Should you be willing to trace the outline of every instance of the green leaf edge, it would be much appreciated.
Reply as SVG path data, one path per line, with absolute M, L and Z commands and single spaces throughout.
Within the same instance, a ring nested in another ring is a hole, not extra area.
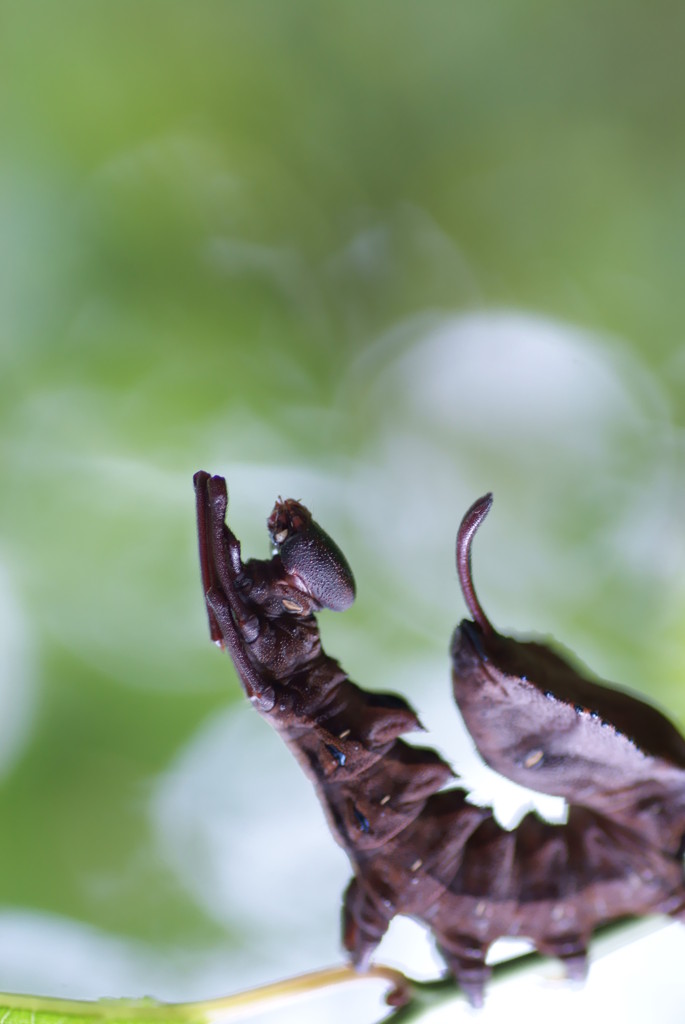
M 382 965 L 374 965 L 361 974 L 348 966 L 338 966 L 300 975 L 267 985 L 211 1000 L 191 1002 L 167 1003 L 150 998 L 128 999 L 73 1000 L 22 994 L 0 994 L 0 1024 L 80 1024 L 197 1024 L 212 1024 L 216 1021 L 231 1021 L 276 1008 L 333 986 L 374 979 L 383 981 L 390 986 L 387 998 L 391 1005 L 402 1005 L 411 998 L 410 983 L 401 972 Z

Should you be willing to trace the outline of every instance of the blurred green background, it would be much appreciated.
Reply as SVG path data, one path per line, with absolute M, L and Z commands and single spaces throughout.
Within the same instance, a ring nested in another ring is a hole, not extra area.
M 460 515 L 477 495 L 493 488 L 497 503 L 473 556 L 482 600 L 500 627 L 553 633 L 602 674 L 648 694 L 685 727 L 683 537 L 685 162 L 683 43 L 685 7 L 667 2 L 343 3 L 17 2 L 0 2 L 0 543 L 0 694 L 5 752 L 0 757 L 0 987 L 70 994 L 204 995 L 336 957 L 338 900 L 347 872 L 307 788 L 267 727 L 247 715 L 232 669 L 209 644 L 196 562 L 191 475 L 199 467 L 228 476 L 232 522 L 248 553 L 267 554 L 264 520 L 279 492 L 303 499 L 344 549 L 358 575 L 359 601 L 350 614 L 322 622 L 327 647 L 363 685 L 400 688 L 451 729 L 446 643 L 463 610 L 453 577 L 453 540 Z

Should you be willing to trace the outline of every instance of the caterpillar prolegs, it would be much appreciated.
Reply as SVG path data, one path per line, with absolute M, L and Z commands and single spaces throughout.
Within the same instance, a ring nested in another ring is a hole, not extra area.
M 355 599 L 354 577 L 344 555 L 299 502 L 278 500 L 267 524 L 275 554 L 269 560 L 242 560 L 239 542 L 226 523 L 227 495 L 225 479 L 199 471 L 194 478 L 202 577 L 212 639 L 230 654 L 249 700 L 278 730 L 313 783 L 334 837 L 347 853 L 354 874 L 343 900 L 343 943 L 354 965 L 364 967 L 396 914 L 408 915 L 429 926 L 447 965 L 474 1005 L 480 1005 L 489 971 L 485 958 L 492 943 L 502 936 L 526 936 L 540 952 L 560 957 L 573 977 L 584 975 L 588 942 L 597 925 L 624 916 L 660 912 L 685 919 L 682 859 L 685 743 L 673 726 L 650 706 L 584 678 L 549 648 L 502 637 L 491 627 L 477 599 L 470 574 L 470 541 L 490 506 L 490 495 L 474 504 L 462 521 L 457 544 L 457 570 L 473 621 L 461 622 L 452 641 L 454 694 L 481 754 L 501 773 L 536 788 L 565 796 L 570 805 L 567 824 L 551 825 L 529 813 L 511 832 L 500 827 L 489 809 L 470 805 L 463 787 L 448 784 L 453 770 L 434 750 L 407 743 L 400 737 L 421 727 L 415 712 L 400 695 L 364 691 L 323 651 L 315 614 L 322 609 L 345 610 Z

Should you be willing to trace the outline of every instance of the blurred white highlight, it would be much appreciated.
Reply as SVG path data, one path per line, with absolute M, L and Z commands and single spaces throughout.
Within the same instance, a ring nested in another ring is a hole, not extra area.
M 20 754 L 30 734 L 36 704 L 35 683 L 35 671 L 28 625 L 24 618 L 18 596 L 13 592 L 8 572 L 0 561 L 0 720 L 2 724 L 2 743 L 0 747 L 0 776 L 6 773 Z

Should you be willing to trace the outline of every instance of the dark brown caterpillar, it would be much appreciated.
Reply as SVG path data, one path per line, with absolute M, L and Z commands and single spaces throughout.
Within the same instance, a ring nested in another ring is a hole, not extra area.
M 285 739 L 314 784 L 335 838 L 348 853 L 354 874 L 343 901 L 343 942 L 355 965 L 364 967 L 395 914 L 407 914 L 429 925 L 448 966 L 475 1005 L 480 1004 L 489 970 L 484 960 L 491 944 L 502 935 L 528 936 L 539 950 L 562 958 L 574 976 L 584 973 L 588 940 L 598 923 L 618 917 L 658 911 L 683 916 L 685 903 L 681 864 L 676 857 L 644 842 L 634 831 L 588 807 L 571 807 L 568 824 L 554 827 L 529 814 L 513 832 L 500 828 L 489 810 L 468 804 L 463 788 L 441 789 L 453 773 L 435 751 L 406 744 L 400 734 L 421 728 L 415 713 L 401 697 L 364 691 L 322 649 L 314 613 L 325 607 L 344 610 L 354 599 L 354 578 L 341 552 L 297 501 L 278 502 L 267 524 L 277 553 L 271 559 L 242 562 L 239 542 L 224 522 L 228 499 L 224 479 L 199 472 L 195 477 L 201 567 L 212 639 L 229 652 L 249 698 Z
M 456 629 L 451 644 L 454 696 L 481 756 L 499 773 L 533 789 L 565 797 L 569 803 L 586 806 L 629 828 L 664 851 L 682 856 L 685 827 L 685 739 L 660 711 L 629 694 L 599 683 L 580 673 L 570 662 L 540 642 L 524 642 L 500 635 L 490 624 L 475 593 L 470 570 L 472 538 L 491 507 L 492 495 L 477 500 L 465 515 L 457 536 L 457 568 L 462 590 L 473 621 L 464 620 Z

